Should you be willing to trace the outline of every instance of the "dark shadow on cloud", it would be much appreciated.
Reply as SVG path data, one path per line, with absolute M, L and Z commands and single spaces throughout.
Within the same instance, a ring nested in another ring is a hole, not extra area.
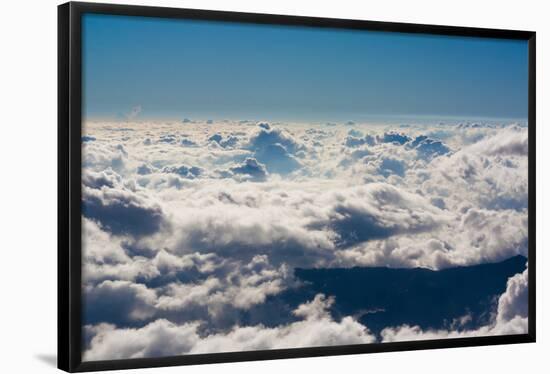
M 504 144 L 502 144 L 488 152 L 493 155 L 507 155 L 528 156 L 528 142 L 527 138 L 523 139 L 517 139 L 513 141 L 510 141 Z
M 262 128 L 266 130 L 270 130 L 271 127 L 270 127 L 269 123 L 263 122 L 259 123 L 258 122 L 258 127 Z
M 358 138 L 360 138 L 364 136 L 363 132 L 360 131 L 355 129 L 351 129 L 348 131 L 348 135 L 351 136 Z
M 371 152 L 365 149 L 359 149 L 361 150 L 356 150 L 351 153 L 350 157 L 354 160 L 358 160 L 363 158 L 372 154 Z
M 351 148 L 355 147 L 359 147 L 366 144 L 366 145 L 373 146 L 375 143 L 375 139 L 374 137 L 370 135 L 362 136 L 359 137 L 355 135 L 351 135 L 346 137 L 344 145 Z
M 261 149 L 256 151 L 255 155 L 258 160 L 267 166 L 267 169 L 271 172 L 279 174 L 288 174 L 298 169 L 303 165 L 293 156 L 289 153 L 283 145 L 277 143 L 275 144 L 270 144 Z
M 222 147 L 225 148 L 232 148 L 236 146 L 239 140 L 236 136 L 230 135 L 228 137 L 224 138 L 221 134 L 217 133 L 208 138 L 209 141 L 214 142 L 218 144 Z
M 162 173 L 169 173 L 176 174 L 182 177 L 189 179 L 194 179 L 200 176 L 204 171 L 204 169 L 194 166 L 190 166 L 183 165 L 179 166 L 167 166 L 162 169 Z
M 440 141 L 429 138 L 424 135 L 422 135 L 417 137 L 408 144 L 410 148 L 416 149 L 419 158 L 426 160 L 430 160 L 433 158 L 443 155 L 447 154 L 451 151 L 447 146 Z
M 82 204 L 82 214 L 88 218 L 100 222 L 105 229 L 116 235 L 123 235 L 128 234 L 136 237 L 140 237 L 153 234 L 159 230 L 163 222 L 163 212 L 159 206 L 146 206 L 137 198 L 129 194 L 117 194 L 116 192 L 105 201 L 98 195 L 92 195 L 84 193 Z
M 221 134 L 216 133 L 216 134 L 213 135 L 208 138 L 209 141 L 213 141 L 214 142 L 219 143 L 223 138 Z
M 288 153 L 295 154 L 298 150 L 303 149 L 303 146 L 299 145 L 290 135 L 283 132 L 279 129 L 273 128 L 266 128 L 264 124 L 264 126 L 260 126 L 260 131 L 251 138 L 249 143 L 248 148 L 252 150 L 260 150 L 270 145 L 279 144 L 285 148 Z
M 402 161 L 396 159 L 390 158 L 384 158 L 381 163 L 379 169 L 380 174 L 387 178 L 389 176 L 393 174 L 397 175 L 401 177 L 404 177 L 406 169 L 406 164 Z
M 114 188 L 117 181 L 118 174 L 115 173 L 111 170 L 105 171 L 98 173 L 90 172 L 82 174 L 82 181 L 83 185 L 95 189 L 99 189 L 105 187 Z
M 134 327 L 141 326 L 153 317 L 155 313 L 154 307 L 148 304 L 140 294 L 140 286 L 129 282 L 121 282 L 117 283 L 107 281 L 84 293 L 83 298 L 84 312 L 83 310 L 84 324 L 110 323 L 119 326 Z
M 360 149 L 352 152 L 351 154 L 340 161 L 339 166 L 346 168 L 352 165 L 354 162 L 372 154 L 372 152 L 371 152 L 366 149 Z
M 446 204 L 443 198 L 437 197 L 430 199 L 430 202 L 435 206 L 438 208 L 443 210 L 446 209 Z
M 154 170 L 152 166 L 146 164 L 142 164 L 136 168 L 136 173 L 140 175 L 146 175 L 150 174 L 154 172 Z
M 518 211 L 521 211 L 528 208 L 528 196 L 518 197 L 497 196 L 493 199 L 487 203 L 486 208 L 493 210 L 503 210 L 510 209 Z
M 252 181 L 265 181 L 268 174 L 265 165 L 259 163 L 256 159 L 252 158 L 247 158 L 244 163 L 238 166 L 230 168 L 230 171 L 235 174 L 241 174 L 245 175 L 250 176 Z
M 197 147 L 198 145 L 197 143 L 193 142 L 193 141 L 186 138 L 184 138 L 180 141 L 180 145 L 186 147 Z
M 354 136 L 347 136 L 344 143 L 346 147 L 351 147 L 349 148 L 357 147 L 361 146 L 365 144 L 365 140 L 363 138 L 359 138 Z
M 386 133 L 381 137 L 380 141 L 384 143 L 396 143 L 402 145 L 406 143 L 412 139 L 408 136 L 404 134 L 393 132 L 389 132 L 391 133 Z
M 328 220 L 315 222 L 307 226 L 309 229 L 320 230 L 329 229 L 336 235 L 333 241 L 336 246 L 342 248 L 347 248 L 366 241 L 385 239 L 395 235 L 408 234 L 415 234 L 432 230 L 440 224 L 430 215 L 426 215 L 423 219 L 409 211 L 412 220 L 403 223 L 401 219 L 393 218 L 385 212 L 385 206 L 394 207 L 407 206 L 404 198 L 397 189 L 386 186 L 382 188 L 376 189 L 371 192 L 373 200 L 379 208 L 371 210 L 349 204 L 338 204 L 333 207 Z
M 126 240 L 121 242 L 121 247 L 124 249 L 125 253 L 131 257 L 136 257 L 136 256 L 148 258 L 152 258 L 158 253 L 158 249 L 152 249 L 146 245 L 142 245 L 142 243 L 138 241 L 130 240 Z
M 332 219 L 328 226 L 337 234 L 336 245 L 339 247 L 347 247 L 370 240 L 374 240 L 387 238 L 397 233 L 397 228 L 384 226 L 376 217 L 361 210 L 350 207 L 338 206 L 335 210 L 338 218 Z
M 138 276 L 135 282 L 146 285 L 149 288 L 160 288 L 168 285 L 172 283 L 184 283 L 189 284 L 203 281 L 208 278 L 211 274 L 202 272 L 195 266 L 191 266 L 182 270 L 163 272 L 159 275 L 151 277 Z

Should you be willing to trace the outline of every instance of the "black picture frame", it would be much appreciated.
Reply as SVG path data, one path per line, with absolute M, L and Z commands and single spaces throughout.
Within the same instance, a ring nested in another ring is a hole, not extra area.
M 229 362 L 335 355 L 491 345 L 536 342 L 536 277 L 535 186 L 536 36 L 536 32 L 384 22 L 246 13 L 159 7 L 70 2 L 58 6 L 58 368 L 70 372 L 76 372 Z M 528 256 L 529 262 L 528 285 L 528 333 L 521 335 L 493 336 L 373 344 L 251 351 L 106 361 L 82 362 L 81 287 L 81 130 L 82 96 L 81 65 L 81 16 L 85 13 L 91 13 L 184 19 L 215 20 L 261 24 L 296 25 L 320 28 L 337 28 L 381 31 L 524 40 L 528 41 L 529 56 L 528 101 Z

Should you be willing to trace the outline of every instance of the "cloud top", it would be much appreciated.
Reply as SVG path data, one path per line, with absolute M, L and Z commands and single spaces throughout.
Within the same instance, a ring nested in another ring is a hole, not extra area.
M 360 123 L 300 124 L 191 119 L 175 122 L 86 122 L 82 139 L 83 280 L 86 360 L 145 357 L 242 350 L 269 349 L 517 333 L 527 331 L 527 271 L 510 276 L 484 306 L 484 319 L 475 319 L 471 313 L 435 321 L 431 329 L 411 322 L 387 323 L 380 306 L 358 312 L 341 308 L 342 298 L 322 290 L 309 290 L 295 272 L 296 268 L 348 270 L 359 267 L 446 269 L 500 262 L 519 255 L 527 257 L 528 241 L 527 128 L 516 125 L 480 123 L 384 125 Z M 375 315 L 382 322 L 371 327 L 360 317 L 366 313 Z M 355 293 L 362 289 L 349 286 Z

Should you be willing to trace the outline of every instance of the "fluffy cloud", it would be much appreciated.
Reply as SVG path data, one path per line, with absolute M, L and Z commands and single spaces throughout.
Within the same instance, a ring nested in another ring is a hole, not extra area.
M 204 172 L 202 168 L 194 166 L 190 167 L 185 165 L 180 165 L 182 166 L 169 166 L 163 168 L 161 172 L 168 173 L 173 173 L 185 178 L 193 179 L 199 177 Z
M 85 238 L 83 249 L 83 254 L 84 260 L 98 264 L 115 264 L 130 261 L 130 257 L 126 253 L 122 247 L 122 242 L 113 238 L 106 232 L 101 229 L 100 225 L 95 222 L 85 218 L 82 221 L 82 233 Z
M 332 300 L 318 294 L 310 303 L 301 305 L 295 310 L 295 314 L 302 320 L 274 328 L 268 328 L 262 325 L 250 326 L 236 326 L 226 333 L 222 333 L 200 336 L 199 330 L 200 322 L 194 322 L 177 325 L 161 318 L 141 328 L 117 329 L 114 325 L 105 324 L 88 328 L 93 336 L 90 343 L 90 348 L 85 352 L 84 361 L 110 359 L 167 356 L 183 354 L 259 350 L 349 344 L 361 344 L 374 342 L 375 338 L 365 327 L 348 316 L 338 322 L 333 320 L 325 310 L 330 307 Z
M 526 129 L 515 127 L 513 127 L 508 129 L 502 130 L 493 136 L 477 143 L 471 148 L 487 155 L 509 155 L 526 156 L 528 152 L 528 141 Z
M 372 146 L 375 144 L 375 138 L 369 135 L 363 137 L 361 133 L 357 131 L 354 131 L 350 130 L 349 134 L 351 135 L 345 138 L 345 145 L 348 147 L 356 147 L 361 146 L 366 144 Z
M 523 273 L 515 275 L 514 277 L 509 278 L 506 292 L 500 296 L 498 306 L 497 323 L 505 323 L 513 320 L 517 317 L 526 319 L 528 315 L 528 270 L 526 269 Z
M 263 303 L 267 297 L 281 292 L 284 288 L 284 284 L 289 276 L 288 271 L 284 266 L 277 269 L 270 265 L 267 256 L 255 256 L 247 265 L 237 267 L 222 276 L 211 276 L 201 283 L 191 283 L 187 284 L 173 283 L 167 286 L 163 295 L 159 297 L 156 305 L 158 309 L 174 311 L 184 310 L 191 306 L 205 306 L 212 317 L 220 317 L 225 308 L 229 306 L 239 309 L 249 309 L 252 305 Z
M 427 165 L 423 157 L 417 157 L 417 147 L 425 142 L 425 136 L 408 136 L 409 142 L 402 146 L 399 142 L 379 143 L 367 149 L 354 149 L 346 156 L 348 167 L 338 167 L 344 162 L 336 156 L 327 166 L 334 181 L 329 184 L 318 162 L 305 164 L 309 175 L 318 175 L 317 179 L 289 176 L 289 183 L 270 182 L 265 189 L 210 180 L 212 163 L 202 158 L 187 161 L 201 166 L 165 166 L 158 168 L 166 157 L 163 152 L 161 161 L 148 159 L 148 174 L 138 174 L 137 184 L 162 193 L 156 201 L 163 214 L 176 218 L 169 223 L 176 229 L 167 233 L 172 237 L 162 245 L 177 252 L 195 250 L 206 253 L 216 250 L 227 256 L 248 260 L 257 254 L 268 254 L 275 263 L 288 262 L 290 266 L 333 263 L 382 264 L 386 261 L 394 266 L 424 266 L 436 268 L 477 263 L 484 258 L 496 261 L 515 254 L 526 254 L 526 218 L 521 209 L 526 203 L 526 182 L 520 167 L 510 167 L 522 162 L 515 154 L 511 159 L 488 162 L 480 152 L 464 150 L 432 159 Z M 414 224 L 409 230 L 391 222 L 390 209 L 383 209 L 375 214 L 359 207 L 367 205 L 374 195 L 363 199 L 345 185 L 370 181 L 365 190 L 374 189 L 382 181 L 399 194 L 403 193 L 423 202 L 402 210 Z M 251 135 L 248 147 L 280 142 L 295 151 L 306 149 L 288 131 L 261 127 L 247 129 Z M 259 161 L 245 156 L 237 166 L 232 162 L 237 156 L 227 157 L 229 176 L 240 176 L 237 181 L 267 179 L 269 165 L 264 169 Z M 321 157 L 331 159 L 321 153 L 340 146 L 336 133 L 307 130 L 304 134 L 326 143 L 318 152 Z M 129 179 L 118 174 L 119 181 L 105 180 L 96 185 L 129 184 Z M 423 217 L 415 224 L 415 212 L 431 211 L 432 217 L 428 222 Z M 403 134 L 383 132 L 376 138 L 405 139 Z M 187 222 L 178 211 L 187 211 L 195 222 Z M 426 240 L 445 244 L 441 246 L 421 246 Z M 234 154 L 235 150 L 225 150 L 214 157 L 219 161 L 224 153 Z M 511 224 L 508 230 L 499 230 L 502 221 Z M 333 251 L 340 247 L 347 247 L 367 243 L 344 251 Z M 227 133 L 246 135 L 246 131 L 234 129 Z M 480 180 L 473 193 L 470 187 L 475 180 Z M 193 169 L 202 179 L 192 183 L 189 179 L 196 179 Z M 168 188 L 177 188 L 181 193 L 167 192 Z M 488 177 L 496 182 L 491 185 L 487 184 Z M 517 181 L 517 186 L 502 181 Z M 339 203 L 339 199 L 347 200 L 346 204 Z M 513 207 L 517 213 L 512 212 L 506 207 Z M 348 130 L 340 136 L 350 136 Z M 167 206 L 159 200 L 170 201 Z
M 434 269 L 440 269 L 452 266 L 460 266 L 471 265 L 486 262 L 497 262 L 516 255 L 527 256 L 528 243 L 527 238 L 527 223 L 524 215 L 511 210 L 501 211 L 494 211 L 469 208 L 460 215 L 449 214 L 447 210 L 443 210 L 444 215 L 433 222 L 439 222 L 438 229 L 432 230 L 417 231 L 415 236 L 404 235 L 398 236 L 394 235 L 385 240 L 371 241 L 339 253 L 343 262 L 350 265 L 359 264 L 366 266 L 419 267 L 426 267 Z
M 119 123 L 87 122 L 83 133 L 83 285 L 88 304 L 87 315 L 88 359 L 141 357 L 187 353 L 371 342 L 375 339 L 365 327 L 349 316 L 331 316 L 333 298 L 311 295 L 292 304 L 287 298 L 299 284 L 292 274 L 296 267 L 335 267 L 374 266 L 441 269 L 503 260 L 518 254 L 527 256 L 527 131 L 526 127 L 483 124 L 408 125 L 394 132 L 395 126 L 354 123 L 352 128 L 343 124 L 311 125 L 222 120 L 213 123 L 191 120 L 177 123 L 131 122 Z M 526 272 L 509 279 L 507 291 L 500 298 L 490 325 L 467 331 L 458 320 L 453 331 L 423 331 L 417 326 L 387 326 L 382 338 L 386 340 L 524 332 L 526 324 Z
M 178 255 L 162 250 L 151 257 L 135 256 L 131 257 L 125 247 L 124 238 L 114 237 L 104 231 L 93 221 L 85 220 L 87 240 L 84 247 L 85 312 L 88 323 L 106 322 L 118 325 L 133 325 L 159 318 L 167 318 L 178 321 L 187 321 L 194 318 L 205 318 L 210 315 L 210 327 L 228 327 L 238 322 L 238 310 L 247 310 L 265 301 L 268 296 L 278 294 L 293 282 L 292 275 L 286 266 L 273 267 L 266 256 L 255 256 L 247 263 L 223 260 L 214 254 L 201 254 L 195 253 Z
M 448 220 L 450 215 L 433 205 L 421 196 L 406 192 L 387 184 L 371 184 L 361 188 L 356 187 L 324 192 L 302 190 L 292 192 L 291 188 L 303 188 L 302 184 L 293 185 L 283 184 L 279 189 L 280 195 L 275 194 L 274 186 L 239 186 L 233 189 L 202 189 L 192 196 L 193 205 L 187 205 L 186 209 L 190 214 L 188 219 L 182 217 L 177 221 L 172 221 L 173 230 L 164 245 L 175 252 L 184 253 L 190 249 L 204 253 L 215 252 L 224 257 L 248 261 L 257 254 L 267 254 L 275 264 L 287 263 L 291 266 L 326 266 L 337 259 L 335 249 L 346 248 L 366 241 L 379 240 L 394 236 L 415 234 L 430 231 Z M 175 210 L 171 215 L 178 214 Z M 218 197 L 212 201 L 212 196 Z
M 279 129 L 273 128 L 267 128 L 264 126 L 259 126 L 261 130 L 252 136 L 248 145 L 249 149 L 254 150 L 255 158 L 267 166 L 268 171 L 280 174 L 288 174 L 298 169 L 302 166 L 295 156 L 298 152 L 304 149 L 303 145 L 296 142 L 291 135 Z
M 458 209 L 467 202 L 476 207 L 492 209 L 507 209 L 524 210 L 527 206 L 527 133 L 526 129 L 512 128 L 508 129 L 500 129 L 496 132 L 473 144 L 463 147 L 449 157 L 439 157 L 430 164 L 429 179 L 421 183 L 424 190 L 431 195 L 440 196 Z
M 102 324 L 98 326 L 87 326 L 88 334 L 94 336 L 90 338 L 90 348 L 84 352 L 83 360 L 87 361 L 149 357 L 173 356 L 187 352 L 193 347 L 199 337 L 197 333 L 198 323 L 192 323 L 179 326 L 161 318 L 141 328 L 133 328 L 117 329 L 115 325 L 109 324 Z
M 441 141 L 435 140 L 423 135 L 417 137 L 410 143 L 410 147 L 416 149 L 417 152 L 420 158 L 427 160 L 442 155 L 444 155 L 450 152 L 450 149 L 443 143 Z
M 231 135 L 228 136 L 224 138 L 221 134 L 217 133 L 208 138 L 209 141 L 217 143 L 219 145 L 224 148 L 232 148 L 236 146 L 239 141 L 239 138 L 235 136 Z
M 123 145 L 121 144 L 111 144 L 103 142 L 93 141 L 87 141 L 83 143 L 83 167 L 85 170 L 96 171 L 101 171 L 110 168 L 118 172 L 124 171 L 126 167 L 127 154 Z
M 265 166 L 257 161 L 256 159 L 252 158 L 247 158 L 241 165 L 230 168 L 230 171 L 235 174 L 240 174 L 246 176 L 252 180 L 257 181 L 263 181 L 267 179 L 268 173 Z
M 163 319 L 158 319 L 141 327 L 131 327 L 119 328 L 112 324 L 104 323 L 86 326 L 86 334 L 89 340 L 88 347 L 84 355 L 85 361 L 126 358 L 153 357 L 187 354 L 306 347 L 346 344 L 360 344 L 377 342 L 377 337 L 369 332 L 368 328 L 349 316 L 335 322 L 328 310 L 334 302 L 333 298 L 318 294 L 310 301 L 299 305 L 292 313 L 300 320 L 272 328 L 261 325 L 245 326 L 236 325 L 227 331 L 214 333 L 201 333 L 201 321 L 193 321 L 179 324 Z M 526 288 L 527 270 L 509 279 L 507 289 L 499 300 L 496 314 L 491 323 L 474 330 L 423 330 L 417 326 L 406 325 L 386 328 L 380 333 L 380 341 L 385 342 L 403 341 L 527 333 L 527 311 L 522 307 L 516 309 L 516 305 L 524 305 Z M 109 290 L 120 289 L 127 291 L 127 284 L 123 283 L 117 285 L 109 284 Z M 201 297 L 193 292 L 185 292 L 186 297 Z M 151 296 L 141 290 L 135 290 L 142 293 L 141 298 L 146 299 Z M 135 304 L 133 299 L 130 304 Z
M 336 245 L 347 247 L 361 242 L 386 238 L 401 234 L 411 234 L 431 230 L 446 220 L 445 214 L 435 207 L 426 202 L 423 197 L 405 192 L 387 184 L 370 184 L 363 188 L 353 189 L 345 191 L 333 201 L 336 202 L 328 213 L 328 220 L 327 225 L 337 234 Z

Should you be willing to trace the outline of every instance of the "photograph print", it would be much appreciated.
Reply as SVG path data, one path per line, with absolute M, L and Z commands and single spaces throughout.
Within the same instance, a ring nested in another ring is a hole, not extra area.
M 162 18 L 86 13 L 82 15 L 82 362 L 218 353 L 528 334 L 528 41 L 482 37 L 452 36 L 190 19 Z

